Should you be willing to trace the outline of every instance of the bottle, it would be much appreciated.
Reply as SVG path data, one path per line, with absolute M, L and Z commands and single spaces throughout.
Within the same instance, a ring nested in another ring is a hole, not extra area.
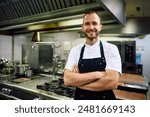
M 31 67 L 28 67 L 26 71 L 26 75 L 27 77 L 31 77 L 32 76 L 32 72 Z
M 141 63 L 141 53 L 136 53 L 136 63 L 137 65 Z

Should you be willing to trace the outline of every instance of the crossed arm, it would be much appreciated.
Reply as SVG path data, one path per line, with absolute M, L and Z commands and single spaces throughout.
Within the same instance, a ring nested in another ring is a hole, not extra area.
M 64 74 L 64 81 L 65 85 L 70 86 L 78 87 L 82 89 L 90 90 L 95 91 L 99 91 L 115 89 L 117 88 L 119 76 L 120 76 L 119 73 L 113 70 L 107 70 L 103 72 L 99 71 L 92 72 L 86 73 L 79 73 L 78 71 L 78 67 L 76 66 L 75 65 L 72 71 L 65 69 Z

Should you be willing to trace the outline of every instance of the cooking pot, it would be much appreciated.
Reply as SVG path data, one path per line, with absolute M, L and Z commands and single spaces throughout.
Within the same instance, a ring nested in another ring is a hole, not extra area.
M 28 69 L 29 68 L 30 68 L 29 64 L 18 64 L 20 65 L 16 65 L 16 71 L 15 72 L 17 76 L 26 76 L 26 72 Z

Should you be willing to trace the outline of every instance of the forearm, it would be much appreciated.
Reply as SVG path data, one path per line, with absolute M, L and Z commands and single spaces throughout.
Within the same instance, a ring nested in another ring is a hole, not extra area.
M 101 72 L 95 71 L 97 72 L 82 73 L 78 73 L 67 70 L 65 70 L 64 73 L 64 84 L 68 86 L 73 86 L 77 87 L 82 86 L 89 83 L 93 82 L 99 79 L 105 75 L 105 72 Z
M 116 89 L 117 86 L 115 81 L 108 81 L 100 79 L 98 80 L 93 82 L 85 85 L 80 86 L 79 88 L 87 90 L 95 91 L 99 91 L 110 90 Z
M 118 72 L 112 71 L 106 71 L 106 75 L 100 79 L 97 80 L 85 85 L 80 86 L 79 88 L 89 90 L 96 91 L 100 91 L 109 90 L 116 89 L 118 84 L 119 74 Z

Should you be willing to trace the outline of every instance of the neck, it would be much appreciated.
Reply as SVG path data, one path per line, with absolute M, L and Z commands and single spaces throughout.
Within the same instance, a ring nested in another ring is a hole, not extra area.
M 98 40 L 98 38 L 94 38 L 96 39 L 86 39 L 86 44 L 91 45 L 95 44 Z

